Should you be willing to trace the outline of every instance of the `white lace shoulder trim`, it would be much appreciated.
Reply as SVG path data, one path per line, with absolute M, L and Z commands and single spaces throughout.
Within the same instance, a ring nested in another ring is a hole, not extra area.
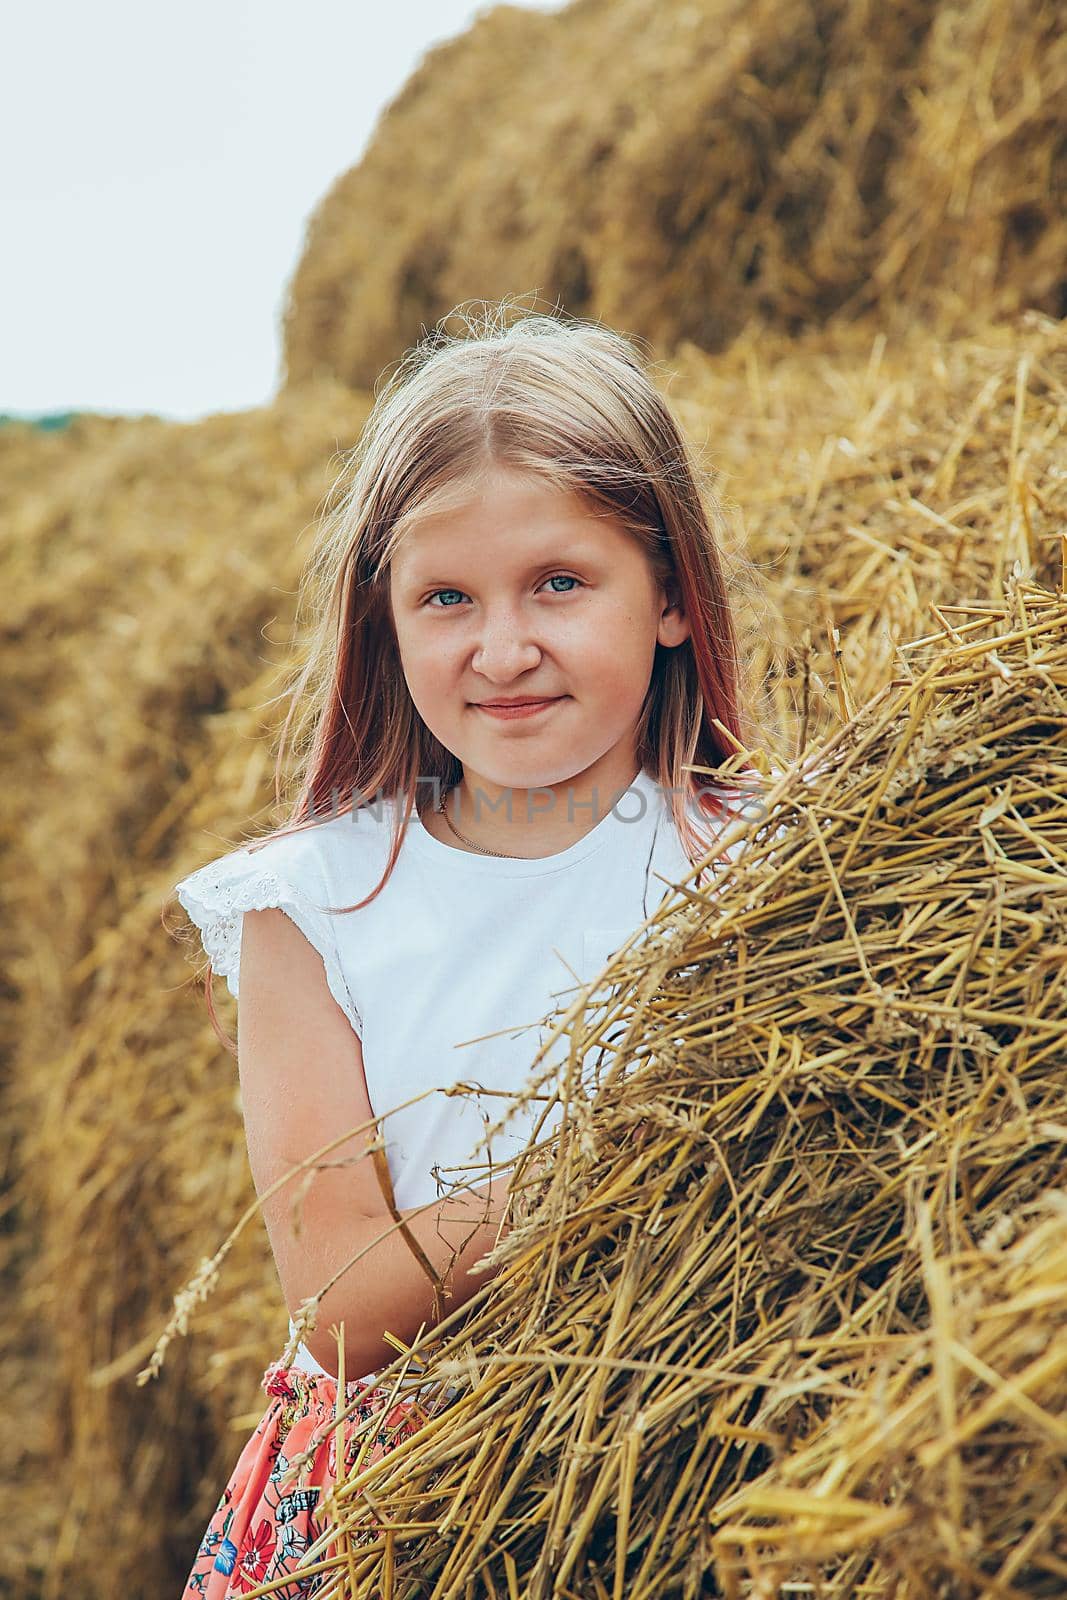
M 198 929 L 214 972 L 224 977 L 231 994 L 238 998 L 243 912 L 276 907 L 286 913 L 322 957 L 330 991 L 358 1034 L 362 1035 L 362 1018 L 354 1001 L 338 957 L 332 918 L 273 864 L 269 845 L 253 853 L 244 846 L 192 872 L 175 886 L 175 895 Z

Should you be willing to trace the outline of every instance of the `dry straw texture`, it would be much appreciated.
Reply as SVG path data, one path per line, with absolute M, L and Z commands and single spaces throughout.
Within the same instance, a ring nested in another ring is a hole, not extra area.
M 1067 41 L 1058 0 L 699 0 L 578 0 L 556 15 L 495 6 L 462 37 L 434 49 L 387 110 L 362 162 L 337 181 L 314 215 L 287 309 L 286 363 L 292 382 L 327 372 L 367 388 L 417 333 L 470 295 L 496 298 L 535 288 L 574 311 L 641 333 L 666 352 L 685 338 L 710 351 L 725 347 L 753 315 L 788 332 L 876 309 L 884 321 L 909 323 L 918 313 L 945 331 L 968 325 L 976 311 L 1003 313 L 1033 305 L 1058 316 L 1066 311 L 1063 263 L 1067 250 Z
M 195 1497 L 208 1498 L 239 1434 L 229 1426 L 234 1400 L 220 1385 L 273 1348 L 278 1286 L 261 1241 L 234 1260 L 233 1303 L 204 1326 L 220 1357 L 175 1351 L 174 1383 L 138 1391 L 134 1378 L 179 1282 L 218 1221 L 243 1203 L 250 1186 L 232 1064 L 204 1026 L 202 996 L 185 990 L 190 971 L 159 917 L 192 833 L 247 828 L 269 798 L 270 760 L 261 707 L 275 686 L 270 662 L 287 656 L 293 592 L 316 512 L 337 467 L 331 454 L 359 431 L 367 399 L 326 384 L 294 403 L 178 427 L 158 420 L 82 418 L 62 435 L 0 429 L 0 480 L 18 486 L 5 513 L 15 536 L 2 547 L 8 780 L 0 790 L 5 850 L 5 1034 L 14 1041 L 2 1098 L 11 1227 L 3 1236 L 5 1287 L 12 1312 L 2 1336 L 10 1437 L 7 1538 L 0 1553 L 0 1590 L 19 1596 L 154 1595 L 177 1585 L 206 1520 Z
M 500 1270 L 474 1301 L 416 1346 L 418 1363 L 394 1362 L 398 1392 L 438 1378 L 460 1380 L 461 1396 L 397 1450 L 340 1485 L 331 1535 L 353 1536 L 336 1556 L 308 1551 L 307 1569 L 332 1574 L 321 1595 L 613 1597 L 818 1593 L 826 1595 L 1058 1595 L 1067 1574 L 1067 1187 L 1067 598 L 1011 581 L 1006 605 L 945 606 L 942 628 L 903 650 L 903 675 L 775 787 L 741 857 L 709 895 L 682 891 L 558 1023 L 570 1035 L 572 1069 L 562 1083 L 566 1115 L 545 1176 L 517 1190 L 512 1226 L 492 1255 Z M 609 1040 L 592 1100 L 568 1093 L 588 1045 Z
M 23 864 L 9 882 L 9 1036 L 19 1038 L 4 1099 L 18 1229 L 9 1234 L 5 1268 L 17 1316 L 4 1333 L 14 1439 L 8 1572 L 36 1574 L 26 1594 L 62 1594 L 75 1581 L 91 1594 L 138 1593 L 146 1571 L 181 1577 L 259 1404 L 258 1371 L 279 1353 L 286 1318 L 265 1236 L 247 1229 L 227 1259 L 221 1288 L 192 1319 L 197 1338 L 172 1345 L 161 1382 L 139 1390 L 134 1377 L 152 1349 L 176 1287 L 252 1199 L 233 1069 L 205 1022 L 186 959 L 158 922 L 162 901 L 183 871 L 270 821 L 271 739 L 281 713 L 263 713 L 288 659 L 292 604 L 315 513 L 336 467 L 332 452 L 358 431 L 367 400 L 327 385 L 307 388 L 260 412 L 177 428 L 144 418 L 90 436 L 91 418 L 67 436 L 2 435 L 6 477 L 25 481 L 13 500 L 22 535 L 4 553 L 9 601 L 6 687 L 19 781 L 4 788 L 4 832 Z M 721 466 L 737 507 L 733 529 L 762 573 L 763 589 L 746 611 L 750 669 L 785 731 L 784 754 L 822 736 L 898 670 L 892 643 L 923 630 L 935 605 L 995 595 L 1013 564 L 1048 585 L 1055 583 L 1067 500 L 1060 441 L 1067 408 L 1067 328 L 1033 316 L 948 343 L 921 332 L 889 343 L 869 325 L 802 340 L 755 338 L 712 360 L 691 346 L 680 352 L 668 390 L 697 446 Z
M 421 325 L 469 297 L 531 287 L 655 339 L 663 376 L 694 444 L 720 469 L 735 504 L 732 537 L 757 565 L 763 587 L 738 589 L 750 678 L 783 758 L 814 749 L 956 632 L 980 646 L 965 672 L 976 677 L 994 624 L 966 609 L 1007 603 L 1014 620 L 1018 582 L 1060 583 L 1066 516 L 1067 327 L 1017 306 L 1062 313 L 1064 42 L 1053 5 L 576 4 L 557 17 L 499 7 L 431 56 L 392 106 L 365 160 L 322 204 L 295 284 L 288 328 L 289 377 L 298 380 L 268 408 L 173 426 L 155 418 L 82 418 L 62 434 L 0 428 L 8 781 L 0 793 L 6 872 L 4 1086 L 8 1396 L 3 1591 L 26 1600 L 172 1594 L 262 1405 L 258 1376 L 280 1349 L 286 1316 L 264 1232 L 246 1228 L 228 1255 L 221 1284 L 171 1347 L 159 1382 L 137 1387 L 176 1288 L 252 1200 L 233 1065 L 205 1023 L 189 954 L 159 925 L 169 887 L 197 862 L 271 823 L 272 700 L 291 659 L 293 600 L 336 452 L 355 440 L 370 398 L 344 386 L 372 382 Z M 967 1596 L 966 1565 L 1007 1560 L 993 1596 L 1054 1593 L 1067 1564 L 1041 1531 L 1062 1512 L 1062 1418 L 1039 1365 L 1062 1317 L 1059 1219 L 1039 1197 L 1065 1117 L 1050 1104 L 1057 1061 L 1047 1030 L 1063 1018 L 1061 969 L 1044 957 L 1063 945 L 1059 890 L 1008 880 L 999 854 L 1055 879 L 1063 874 L 1063 831 L 1047 790 L 1004 797 L 1006 809 L 966 832 L 995 801 L 989 760 L 1038 771 L 1024 728 L 1010 730 L 993 676 L 927 704 L 911 745 L 915 770 L 900 768 L 845 866 L 850 817 L 876 783 L 862 761 L 803 793 L 820 796 L 818 828 L 792 818 L 763 870 L 767 898 L 738 913 L 739 884 L 716 908 L 696 909 L 731 952 L 737 1000 L 763 1020 L 735 1049 L 766 1085 L 777 1061 L 784 1087 L 745 1131 L 751 1083 L 717 1111 L 724 1167 L 667 1094 L 652 1145 L 612 1167 L 604 1140 L 636 1110 L 620 1097 L 591 1152 L 576 1126 L 570 1148 L 581 1185 L 660 1186 L 675 1241 L 684 1191 L 671 1177 L 671 1142 L 718 1189 L 733 1276 L 706 1290 L 733 1305 L 735 1328 L 686 1329 L 684 1367 L 720 1341 L 738 1360 L 770 1361 L 762 1390 L 754 1365 L 735 1386 L 735 1422 L 767 1439 L 721 1436 L 721 1460 L 703 1462 L 720 1521 L 687 1550 L 674 1538 L 655 1558 L 682 1583 L 680 1563 L 712 1560 L 740 1594 L 775 1593 L 773 1575 L 799 1557 L 828 1569 L 841 1593 L 864 1558 L 881 1564 L 854 1593 Z M 728 1401 L 721 1373 L 679 1410 L 689 1373 L 584 1371 L 587 1394 L 608 1394 L 571 1479 L 537 1477 L 510 1490 L 527 1512 L 540 1484 L 554 1535 L 607 1575 L 613 1516 L 644 1540 L 652 1513 L 639 1450 L 598 1460 L 600 1428 L 621 1427 L 627 1382 L 657 1389 L 646 1413 L 656 1440 L 672 1425 L 689 1448 Z M 856 1076 L 884 1089 L 886 1043 L 857 1032 L 872 1021 L 861 950 L 877 981 L 931 1002 L 988 991 L 1010 1018 L 943 1045 L 922 1080 L 909 1035 L 894 1054 L 905 1111 L 859 1095 L 852 1144 L 817 1146 L 818 1128 L 846 1122 Z M 778 967 L 739 966 L 720 919 L 732 904 L 737 928 L 788 943 L 805 911 L 823 911 L 817 937 L 794 949 L 788 989 Z M 923 777 L 941 757 L 992 755 L 933 780 L 959 828 L 935 851 Z M 826 1317 L 786 1369 L 782 1327 L 816 1282 Z M 1037 625 L 1000 654 L 1033 705 L 1041 691 L 1022 658 L 1055 652 Z M 577 1378 L 567 1379 L 543 1462 L 581 1427 Z M 755 1196 L 744 1153 L 763 1163 L 776 1226 L 737 1207 Z M 808 1086 L 801 1072 L 821 1038 L 853 1051 Z M 432 1535 L 434 1556 L 454 1574 L 472 1556 L 458 1533 Z M 469 1398 L 449 1412 L 453 1474 L 468 1445 Z M 538 1359 L 517 1374 L 521 1407 L 550 1380 Z M 594 1496 L 596 1529 L 567 1522 L 567 1496 Z M 775 1157 L 791 1132 L 803 1157 L 791 1190 Z M 830 872 L 865 924 L 853 943 Z M 626 1504 L 597 1501 L 597 1477 L 626 1486 Z M 642 1247 L 635 1233 L 601 1269 L 618 1271 Z M 904 1220 L 898 1240 L 873 1241 L 894 1205 Z M 558 1298 L 575 1266 L 561 1257 L 548 1289 Z M 985 917 L 1000 882 L 1000 947 Z M 977 1227 L 1001 1190 L 1006 1222 Z M 942 641 L 901 654 L 900 641 L 930 632 Z M 900 1149 L 888 1138 L 893 1115 L 910 1120 Z M 1031 618 L 1060 616 L 1050 599 L 1031 601 Z M 894 917 L 915 936 L 886 948 Z M 872 1533 L 868 1547 L 845 1549 L 850 1528 Z M 655 1277 L 651 1306 L 659 1314 L 670 1283 Z M 981 1052 L 1001 1038 L 999 1078 Z M 977 906 L 953 905 L 956 877 Z M 664 1232 L 642 1234 L 644 1249 L 664 1249 Z

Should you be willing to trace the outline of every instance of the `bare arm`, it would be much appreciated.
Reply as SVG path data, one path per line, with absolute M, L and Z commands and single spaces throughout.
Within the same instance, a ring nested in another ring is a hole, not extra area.
M 239 987 L 238 1060 L 249 1162 L 258 1195 L 340 1133 L 372 1120 L 360 1040 L 328 989 L 321 957 L 281 909 L 268 909 L 244 913 Z M 301 1301 L 318 1292 L 353 1256 L 366 1251 L 320 1301 L 316 1331 L 305 1339 L 313 1357 L 336 1377 L 338 1348 L 329 1327 L 344 1321 L 346 1377 L 356 1377 L 389 1363 L 398 1353 L 382 1336 L 386 1328 L 409 1343 L 423 1324 L 435 1321 L 433 1285 L 390 1214 L 367 1148 L 374 1126 L 334 1148 L 311 1178 L 296 1177 L 263 1204 L 263 1213 L 283 1293 L 291 1315 Z M 446 1317 L 488 1282 L 492 1270 L 469 1276 L 471 1266 L 489 1252 L 497 1239 L 510 1173 L 423 1207 L 399 1211 L 450 1293 L 440 1311 Z M 307 1181 L 296 1232 L 293 1202 Z
M 341 1235 L 335 1236 L 337 1266 L 366 1246 L 370 1248 L 321 1301 L 315 1331 L 304 1340 L 314 1357 L 327 1371 L 336 1376 L 338 1347 L 329 1326 L 344 1319 L 346 1375 L 358 1376 L 389 1363 L 399 1352 L 381 1336 L 385 1327 L 409 1344 L 423 1325 L 435 1322 L 433 1286 L 389 1215 L 369 1218 L 352 1217 Z M 506 1181 L 499 1177 L 490 1185 L 433 1203 L 430 1207 L 399 1211 L 446 1286 L 440 1316 L 446 1318 L 492 1278 L 492 1268 L 469 1276 L 470 1266 L 489 1252 L 496 1240 Z M 326 1277 L 320 1275 L 314 1287 L 320 1287 Z M 480 1221 L 487 1213 L 492 1221 Z

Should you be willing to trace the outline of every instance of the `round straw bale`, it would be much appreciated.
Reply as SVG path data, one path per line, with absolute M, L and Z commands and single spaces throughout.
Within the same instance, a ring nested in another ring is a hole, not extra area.
M 248 1175 L 234 1078 L 192 995 L 182 999 L 183 949 L 160 925 L 175 839 L 248 826 L 268 800 L 271 774 L 259 724 L 287 653 L 303 540 L 332 478 L 338 440 L 357 435 L 367 400 L 328 383 L 260 410 L 178 425 L 153 417 L 79 417 L 63 432 L 0 428 L 0 510 L 11 533 L 0 553 L 5 604 L 3 695 L 8 780 L 0 788 L 0 831 L 5 853 L 4 982 L 0 992 L 10 1059 L 2 1082 L 6 1201 L 3 1350 L 11 1451 L 0 1592 L 100 1597 L 139 1592 L 148 1571 L 180 1583 L 233 1454 L 233 1412 L 256 1402 L 255 1350 L 272 1358 L 277 1283 L 261 1240 L 240 1245 L 231 1264 L 232 1299 L 213 1326 L 221 1349 L 245 1350 L 236 1391 L 226 1359 L 201 1365 L 175 1350 L 170 1383 L 138 1389 L 135 1379 L 188 1264 L 204 1247 L 204 1222 L 246 1202 Z
M 358 1537 L 358 1581 L 380 1583 L 387 1526 L 397 1592 L 561 1594 L 770 1595 L 779 1583 L 824 1584 L 826 1594 L 1053 1594 L 1061 1579 L 1067 1413 L 1064 1145 L 1067 1126 L 1067 598 L 1014 582 L 1004 602 L 939 625 L 903 650 L 906 680 L 874 697 L 840 732 L 776 779 L 744 833 L 746 845 L 708 895 L 683 882 L 646 929 L 557 1019 L 571 1050 L 565 1067 L 535 1068 L 528 1091 L 556 1084 L 557 1124 L 529 1153 L 550 1156 L 491 1257 L 499 1269 L 473 1300 L 417 1342 L 418 1381 L 454 1380 L 462 1393 L 403 1448 L 339 1486 L 335 1524 Z M 593 1078 L 578 1073 L 592 1040 L 601 1051 Z M 339 1564 L 337 1595 L 355 1594 Z
M 135 1385 L 178 1284 L 252 1198 L 232 1064 L 207 1024 L 159 909 L 194 849 L 208 854 L 267 818 L 279 666 L 288 669 L 292 611 L 307 535 L 335 470 L 334 451 L 355 438 L 369 399 L 330 383 L 286 392 L 269 408 L 177 426 L 155 418 L 79 418 L 62 433 L 0 429 L 2 513 L 15 535 L 1 549 L 5 612 L 3 688 L 11 779 L 0 796 L 8 857 L 4 1013 L 14 1045 L 4 1098 L 14 1220 L 3 1279 L 14 1314 L 4 1326 L 11 1427 L 19 1452 L 12 1466 L 10 1536 L 0 1556 L 0 1587 L 33 1572 L 60 1591 L 97 1583 L 101 1597 L 136 1586 L 146 1565 L 180 1581 L 257 1398 L 256 1373 L 276 1353 L 286 1317 L 265 1236 L 249 1229 L 227 1259 L 224 1285 L 170 1351 L 160 1384 Z M 738 511 L 731 528 L 763 580 L 743 630 L 751 679 L 765 683 L 787 750 L 816 748 L 847 712 L 904 675 L 901 639 L 971 625 L 1017 569 L 1049 586 L 1057 581 L 1067 488 L 1060 460 L 1067 357 L 1065 325 L 1024 317 L 949 342 L 920 327 L 889 335 L 876 323 L 840 325 L 792 342 L 773 330 L 747 335 L 714 361 L 691 345 L 680 351 L 671 394 L 696 445 L 708 448 Z M 955 756 L 973 777 L 985 761 L 977 744 Z
M 501 4 L 478 17 L 465 34 L 432 49 L 384 113 L 359 164 L 337 180 L 312 217 L 284 316 L 287 381 L 329 374 L 368 390 L 399 351 L 462 300 L 530 293 L 644 335 L 664 352 L 686 339 L 710 351 L 724 348 L 753 316 L 787 331 L 876 309 L 884 323 L 898 306 L 947 330 L 1030 306 L 1058 316 L 1067 311 L 1067 146 L 1067 36 L 1058 7 L 1045 0 L 911 0 L 881 8 L 832 0 L 581 0 L 552 15 Z

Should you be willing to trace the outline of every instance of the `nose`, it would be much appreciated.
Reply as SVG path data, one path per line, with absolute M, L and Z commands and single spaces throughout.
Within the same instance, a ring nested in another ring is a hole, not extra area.
M 510 609 L 488 617 L 472 657 L 472 667 L 480 674 L 496 683 L 505 683 L 537 666 L 541 658 L 541 646 L 520 613 Z

